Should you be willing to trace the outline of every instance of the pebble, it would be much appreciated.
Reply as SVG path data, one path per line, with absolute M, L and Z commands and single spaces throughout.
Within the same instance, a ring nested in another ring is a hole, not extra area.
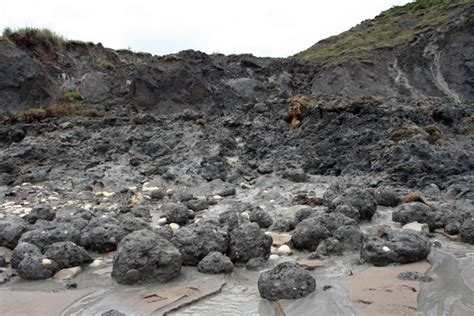
M 157 225 L 161 225 L 160 226 L 167 224 L 167 219 L 163 217 L 164 218 L 160 218 L 157 222 Z
M 50 259 L 44 258 L 46 259 L 42 259 L 42 266 L 45 268 L 47 268 L 51 266 L 52 265 L 52 261 Z
M 277 260 L 281 257 L 276 254 L 273 254 L 269 256 L 269 260 Z
M 283 245 L 278 248 L 278 254 L 281 255 L 290 255 L 292 253 L 291 248 L 287 245 Z
M 172 223 L 168 225 L 170 226 L 170 228 L 174 231 L 178 230 L 180 227 L 177 223 Z
M 60 270 L 56 273 L 54 274 L 53 278 L 55 279 L 62 280 L 66 280 L 71 279 L 77 276 L 81 271 L 81 267 L 77 266 L 77 267 L 68 268 Z

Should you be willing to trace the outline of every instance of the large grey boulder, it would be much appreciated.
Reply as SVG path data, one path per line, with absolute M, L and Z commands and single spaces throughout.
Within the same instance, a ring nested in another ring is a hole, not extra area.
M 430 207 L 423 203 L 416 202 L 409 203 L 403 204 L 395 210 L 392 214 L 392 221 L 398 222 L 402 225 L 412 222 L 427 223 L 431 231 L 436 228 L 436 221 L 437 215 Z
M 247 263 L 251 258 L 261 257 L 267 260 L 270 255 L 271 246 L 273 241 L 269 235 L 264 234 L 256 223 L 246 223 L 234 229 L 230 233 L 229 250 L 228 255 L 234 263 Z
M 112 276 L 118 283 L 126 284 L 143 283 L 151 283 L 156 282 L 163 283 L 167 282 L 176 277 L 180 274 L 182 262 L 182 257 L 179 251 L 169 242 L 153 232 L 148 230 L 140 230 L 127 235 L 119 244 L 117 248 L 117 252 L 114 258 Z
M 211 252 L 215 252 L 226 253 L 228 246 L 228 234 L 226 229 L 220 226 L 217 221 L 203 219 L 203 220 L 189 226 L 178 229 L 171 241 L 179 250 L 182 255 L 184 265 L 195 266 L 206 256 Z
M 385 227 L 379 229 L 376 234 L 369 237 L 367 242 L 365 242 L 361 249 L 361 258 L 366 262 L 374 264 L 376 266 L 385 266 L 391 263 L 408 263 L 420 261 L 427 258 L 431 250 L 431 243 L 419 233 L 411 230 L 397 231 Z
M 262 298 L 274 301 L 282 299 L 297 299 L 305 297 L 316 290 L 316 280 L 305 270 L 293 262 L 285 262 L 279 264 L 271 270 L 268 270 L 261 273 L 258 282 L 258 289 Z

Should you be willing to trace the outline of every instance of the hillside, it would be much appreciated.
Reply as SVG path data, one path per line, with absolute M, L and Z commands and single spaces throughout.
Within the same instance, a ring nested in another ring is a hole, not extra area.
M 427 96 L 447 96 L 457 102 L 474 99 L 474 18 L 474 7 L 472 1 L 464 0 L 418 0 L 404 6 L 392 8 L 383 12 L 374 19 L 365 21 L 345 32 L 321 41 L 308 49 L 295 55 L 296 58 L 316 63 L 320 69 L 313 82 L 313 93 L 352 95 L 363 94 L 396 95 L 420 97 Z

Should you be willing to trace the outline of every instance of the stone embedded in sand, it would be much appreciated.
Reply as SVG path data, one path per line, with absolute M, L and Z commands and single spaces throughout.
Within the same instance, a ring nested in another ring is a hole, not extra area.
M 68 268 L 60 270 L 54 274 L 53 278 L 55 279 L 62 280 L 66 280 L 71 279 L 75 277 L 80 274 L 81 270 L 81 267 L 71 267 L 73 268 Z
M 271 270 L 268 270 L 261 273 L 258 282 L 258 287 L 261 297 L 273 301 L 284 299 L 298 299 L 304 297 L 315 291 L 316 285 L 316 281 L 309 273 L 295 263 L 293 262 L 285 262 L 279 264 Z
M 148 230 L 139 230 L 128 235 L 118 244 L 116 256 L 114 256 L 112 276 L 118 283 L 126 284 L 143 283 L 150 283 L 154 282 L 165 283 L 178 276 L 181 270 L 182 257 L 178 250 L 169 242 L 158 235 Z

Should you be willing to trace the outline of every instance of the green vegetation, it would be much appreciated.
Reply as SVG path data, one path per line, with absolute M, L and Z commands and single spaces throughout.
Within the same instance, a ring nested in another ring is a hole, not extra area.
M 102 117 L 105 115 L 103 113 L 92 107 L 72 105 L 70 104 L 63 104 L 44 108 L 40 107 L 36 107 L 28 109 L 19 115 L 19 119 L 21 119 L 26 122 L 31 122 L 40 121 L 49 118 L 74 117 L 72 116 L 93 117 Z
M 21 28 L 14 30 L 8 27 L 3 30 L 2 38 L 11 39 L 16 40 L 14 39 L 29 38 L 35 38 L 53 44 L 62 45 L 68 41 L 64 37 L 45 28 L 33 28 L 29 27 Z
M 80 91 L 75 90 L 71 90 L 66 93 L 65 94 L 63 98 L 64 101 L 72 103 L 80 101 L 83 99 L 79 92 Z
M 111 62 L 107 60 L 101 60 L 97 65 L 99 69 L 110 70 L 115 70 L 115 65 Z
M 335 36 L 319 42 L 308 49 L 295 55 L 298 58 L 332 64 L 338 64 L 350 59 L 366 59 L 366 52 L 379 48 L 391 48 L 410 43 L 418 34 L 423 33 L 439 25 L 445 24 L 461 13 L 466 6 L 470 4 L 472 0 L 417 0 L 404 6 L 394 7 L 383 12 L 374 19 L 365 21 L 350 30 Z
M 390 9 L 384 11 L 379 15 L 385 17 L 413 12 L 419 10 L 435 7 L 444 5 L 448 5 L 454 2 L 453 0 L 417 0 L 407 4 L 403 6 L 395 6 Z

